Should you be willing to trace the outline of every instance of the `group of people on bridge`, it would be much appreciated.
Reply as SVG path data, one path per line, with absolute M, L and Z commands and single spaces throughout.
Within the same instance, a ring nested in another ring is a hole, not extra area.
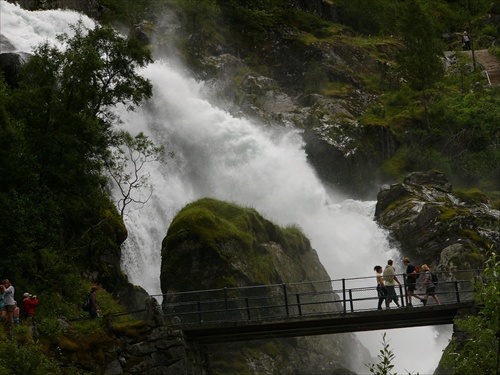
M 428 265 L 424 263 L 421 267 L 413 265 L 408 257 L 404 257 L 403 263 L 406 268 L 405 275 L 408 301 L 407 304 L 409 307 L 413 307 L 412 298 L 419 300 L 425 307 L 429 297 L 432 297 L 437 304 L 441 304 L 436 292 L 436 286 L 435 281 Z M 384 270 L 381 265 L 377 265 L 373 268 L 376 273 L 377 282 L 378 304 L 377 309 L 381 311 L 384 301 L 386 309 L 390 309 L 391 302 L 395 303 L 397 307 L 400 307 L 399 298 L 395 288 L 397 284 L 402 285 L 396 274 L 396 270 L 393 264 L 393 260 L 389 259 Z M 419 289 L 421 292 L 425 287 L 425 293 L 423 296 L 416 294 L 417 286 L 417 280 L 423 274 L 423 281 Z

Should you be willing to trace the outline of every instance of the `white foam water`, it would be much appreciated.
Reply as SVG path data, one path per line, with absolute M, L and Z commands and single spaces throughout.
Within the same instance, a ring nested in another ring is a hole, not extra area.
M 161 294 L 160 283 L 161 243 L 173 218 L 184 205 L 202 197 L 211 197 L 254 208 L 267 218 L 280 225 L 298 225 L 308 237 L 332 279 L 373 275 L 374 264 L 384 265 L 389 258 L 400 259 L 397 249 L 391 248 L 385 232 L 373 220 L 375 202 L 350 200 L 326 189 L 308 163 L 300 133 L 289 129 L 264 127 L 247 119 L 236 118 L 212 104 L 203 84 L 184 74 L 167 60 L 159 59 L 139 72 L 152 81 L 155 96 L 135 112 L 128 112 L 123 108 L 116 109 L 124 121 L 123 127 L 134 135 L 141 131 L 176 155 L 165 164 L 149 163 L 145 170 L 154 188 L 152 196 L 144 206 L 127 206 L 125 221 L 129 235 L 122 249 L 122 266 L 132 283 L 142 286 L 152 295 Z M 75 12 L 60 11 L 28 12 L 14 5 L 1 0 L 1 32 L 13 47 L 7 47 L 2 41 L 2 52 L 15 51 L 30 51 L 36 45 L 46 40 L 56 43 L 55 36 L 62 32 L 71 33 L 70 24 L 74 24 L 81 19 L 86 27 L 94 27 L 94 21 Z M 451 329 L 440 335 L 431 327 L 387 331 L 388 338 L 394 345 L 396 371 L 410 371 L 428 375 L 436 366 L 445 343 L 443 338 L 451 335 Z M 380 348 L 381 332 L 368 332 L 357 335 L 376 357 Z M 355 370 L 359 373 L 369 373 L 363 364 L 358 364 Z M 114 197 L 117 201 L 120 197 L 115 188 Z

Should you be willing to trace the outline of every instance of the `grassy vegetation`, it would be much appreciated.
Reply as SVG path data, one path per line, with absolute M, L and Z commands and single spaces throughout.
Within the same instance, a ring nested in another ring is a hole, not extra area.
M 162 274 L 166 280 L 172 275 L 176 275 L 174 279 L 165 281 L 165 288 L 178 287 L 181 291 L 197 285 L 212 288 L 237 286 L 239 277 L 251 277 L 256 284 L 271 284 L 277 281 L 272 259 L 269 253 L 260 249 L 261 243 L 275 242 L 293 254 L 302 252 L 311 245 L 300 229 L 294 226 L 282 228 L 265 219 L 252 208 L 245 208 L 237 205 L 208 198 L 205 198 L 187 205 L 176 216 L 171 224 L 163 245 L 163 259 Z M 192 270 L 200 268 L 199 280 L 192 277 L 198 277 Z M 193 264 L 192 260 L 200 261 L 202 264 Z M 184 253 L 184 249 L 189 249 L 189 255 Z M 209 273 L 209 281 L 205 278 Z

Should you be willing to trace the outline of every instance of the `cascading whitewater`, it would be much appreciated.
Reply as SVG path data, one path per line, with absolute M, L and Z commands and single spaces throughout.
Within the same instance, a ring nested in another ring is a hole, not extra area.
M 349 201 L 326 191 L 306 159 L 300 134 L 293 130 L 265 128 L 248 120 L 233 117 L 226 112 L 210 104 L 205 95 L 203 84 L 183 75 L 166 60 L 159 59 L 139 73 L 151 80 L 154 87 L 154 97 L 135 112 L 128 112 L 123 108 L 118 108 L 117 112 L 123 120 L 123 128 L 134 134 L 144 132 L 157 144 L 165 145 L 166 150 L 176 155 L 165 164 L 153 163 L 146 165 L 146 171 L 155 190 L 145 206 L 129 206 L 126 211 L 125 221 L 129 234 L 123 253 L 123 266 L 132 282 L 142 286 L 151 294 L 160 294 L 159 273 L 161 242 L 173 217 L 186 204 L 202 197 L 211 197 L 252 207 L 269 219 L 281 225 L 299 225 L 310 240 L 332 278 L 363 276 L 371 273 L 375 263 L 382 263 L 396 252 L 390 248 L 384 233 L 373 220 L 374 202 Z M 71 34 L 70 25 L 81 20 L 87 28 L 94 27 L 94 21 L 75 12 L 59 11 L 29 12 L 2 0 L 2 32 L 14 46 L 9 50 L 29 52 L 36 45 L 46 40 L 57 43 L 55 36 L 63 32 Z M 116 201 L 121 197 L 115 188 Z
M 203 84 L 185 76 L 166 60 L 158 60 L 140 72 L 154 84 L 154 97 L 133 113 L 127 113 L 123 107 L 117 110 L 124 122 L 123 127 L 133 134 L 141 132 L 176 155 L 165 164 L 153 163 L 147 165 L 147 172 L 154 187 L 153 195 L 143 207 L 128 207 L 125 219 L 129 237 L 123 247 L 122 266 L 132 283 L 143 286 L 150 294 L 160 294 L 161 243 L 174 216 L 186 204 L 202 197 L 211 197 L 253 207 L 267 218 L 283 226 L 291 224 L 300 226 L 317 252 L 331 278 L 363 276 L 372 274 L 374 264 L 384 265 L 389 257 L 398 257 L 397 251 L 390 248 L 385 232 L 379 228 L 373 219 L 375 203 L 349 200 L 326 190 L 307 162 L 300 135 L 296 130 L 266 128 L 248 120 L 236 118 L 211 104 Z M 0 0 L 1 15 L 1 31 L 10 44 L 2 39 L 1 52 L 28 52 L 36 45 L 46 40 L 56 43 L 55 36 L 63 32 L 71 34 L 70 24 L 74 24 L 81 19 L 86 27 L 94 27 L 94 21 L 75 12 L 65 11 L 28 12 L 15 5 Z M 395 342 L 396 370 L 401 371 L 405 369 L 426 373 L 435 367 L 447 338 L 437 344 L 431 339 L 437 336 L 431 327 L 388 332 L 388 338 Z M 361 338 L 374 354 L 379 351 L 381 334 L 362 333 Z M 408 336 L 413 338 L 410 354 L 404 348 Z M 417 342 L 424 342 L 422 352 L 418 351 Z M 119 199 L 119 193 L 115 191 L 115 198 Z M 418 358 L 427 358 L 424 363 Z
M 281 225 L 299 225 L 311 240 L 331 278 L 351 277 L 370 274 L 375 263 L 381 263 L 395 252 L 390 249 L 385 235 L 372 219 L 375 202 L 344 201 L 326 191 L 307 161 L 298 132 L 281 129 L 265 129 L 245 119 L 234 118 L 224 111 L 213 106 L 203 97 L 204 85 L 182 75 L 165 61 L 158 61 L 141 71 L 155 85 L 153 99 L 135 113 L 121 113 L 125 128 L 132 133 L 141 131 L 176 155 L 165 165 L 147 165 L 155 189 L 151 201 L 139 210 L 129 210 L 126 219 L 127 227 L 131 233 L 125 251 L 129 259 L 124 266 L 134 282 L 145 283 L 144 268 L 154 270 L 148 277 L 155 276 L 153 282 L 158 283 L 161 242 L 174 215 L 187 203 L 202 197 L 211 197 L 255 208 L 266 217 Z M 148 266 L 138 264 L 148 262 Z

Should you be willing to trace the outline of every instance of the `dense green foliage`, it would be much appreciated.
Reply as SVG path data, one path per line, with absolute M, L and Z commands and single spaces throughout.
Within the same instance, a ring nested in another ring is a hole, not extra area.
M 80 300 L 82 295 L 74 292 L 83 271 L 99 271 L 102 276 L 121 272 L 103 261 L 107 254 L 119 254 L 119 246 L 126 236 L 126 230 L 109 197 L 105 167 L 113 163 L 110 148 L 120 147 L 121 137 L 117 137 L 115 127 L 119 122 L 110 109 L 121 103 L 131 108 L 151 95 L 151 84 L 135 73 L 134 67 L 142 66 L 150 61 L 150 53 L 134 39 L 122 39 L 109 27 L 98 27 L 93 30 L 84 30 L 81 25 L 74 25 L 75 37 L 59 36 L 65 50 L 44 43 L 37 47 L 32 58 L 23 66 L 17 86 L 12 88 L 0 81 L 0 141 L 3 145 L 0 149 L 0 246 L 3 252 L 0 273 L 3 278 L 9 278 L 19 290 L 37 290 L 38 294 L 56 291 L 61 299 Z
M 500 259 L 497 253 L 491 252 L 482 276 L 484 283 L 478 283 L 474 297 L 479 311 L 478 315 L 455 320 L 457 331 L 465 335 L 458 340 L 454 338 L 446 349 L 443 358 L 443 363 L 447 368 L 451 368 L 454 375 L 463 375 L 475 373 L 490 374 L 498 373 L 500 364 L 500 272 Z

